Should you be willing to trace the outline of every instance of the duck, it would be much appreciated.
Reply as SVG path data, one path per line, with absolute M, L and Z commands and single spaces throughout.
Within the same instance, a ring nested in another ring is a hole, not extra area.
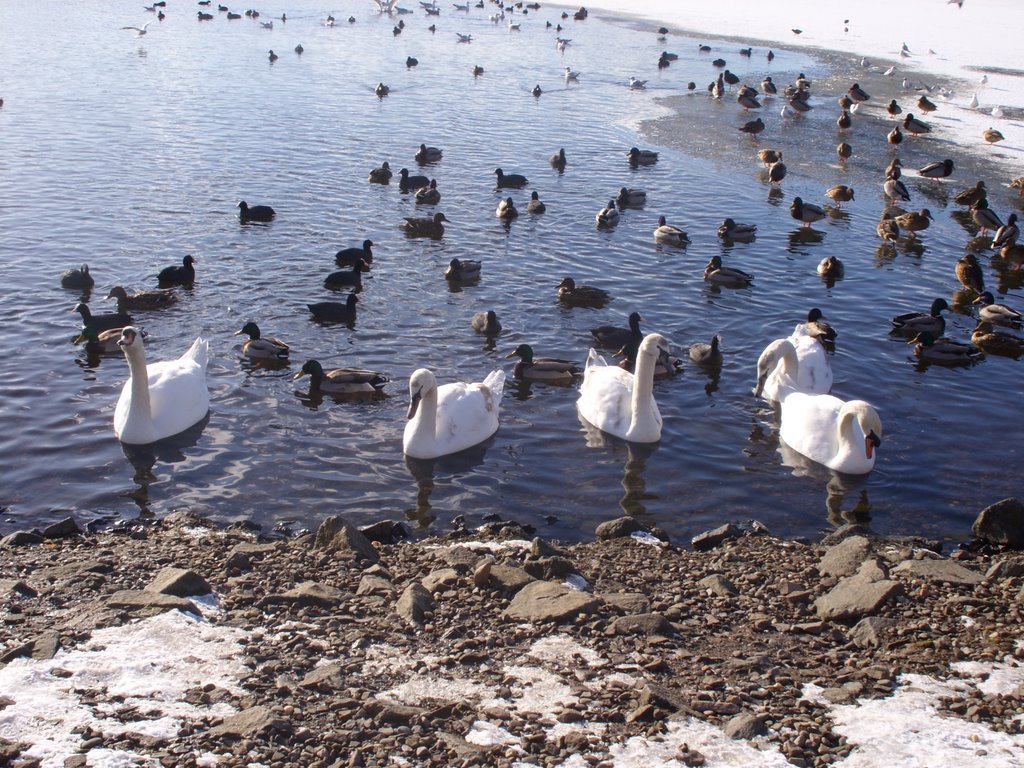
M 723 360 L 723 356 L 720 348 L 721 342 L 721 337 L 717 334 L 712 337 L 710 343 L 698 342 L 691 344 L 688 350 L 688 355 L 691 361 L 699 365 L 706 367 L 713 367 L 721 365 Z
M 718 229 L 717 233 L 719 237 L 724 239 L 745 242 L 752 240 L 756 236 L 757 225 L 753 224 L 744 224 L 735 222 L 732 218 L 727 218 Z
M 973 364 L 984 357 L 984 352 L 975 345 L 956 342 L 946 338 L 936 338 L 930 333 L 926 331 L 919 334 L 908 343 L 915 344 L 914 355 L 920 360 L 925 362 L 948 366 L 957 366 Z
M 837 257 L 829 255 L 823 258 L 819 263 L 817 267 L 817 273 L 823 278 L 827 280 L 834 280 L 842 278 L 845 270 L 844 265 L 841 260 Z
M 531 198 L 527 205 L 527 212 L 533 214 L 543 214 L 546 210 L 546 205 L 539 199 L 539 195 L 537 191 L 533 191 L 531 194 Z
M 789 107 L 798 114 L 802 114 L 814 109 L 807 100 L 806 92 L 798 92 L 798 94 L 789 100 Z
M 888 114 L 889 114 L 890 118 L 896 119 L 902 112 L 902 108 L 895 99 L 892 99 L 886 109 Z
M 373 261 L 372 247 L 375 245 L 371 239 L 365 239 L 360 247 L 351 247 L 340 249 L 335 255 L 335 259 L 338 266 L 347 267 L 353 266 L 357 261 L 361 260 L 367 265 L 371 265 Z
M 1016 243 L 1020 235 L 1020 231 L 1017 224 L 1018 218 L 1016 213 L 1011 213 L 1008 218 L 1007 223 L 998 228 L 992 240 L 992 249 L 998 249 Z
M 859 83 L 854 83 L 848 91 L 849 97 L 855 102 L 863 102 L 869 100 L 870 96 L 860 87 Z
M 999 131 L 990 127 L 983 132 L 982 135 L 986 142 L 993 144 L 1005 139 L 1004 135 Z
M 811 394 L 792 392 L 781 401 L 781 423 L 779 433 L 781 439 L 800 454 L 837 472 L 845 474 L 867 474 L 873 469 L 875 462 L 875 451 L 881 445 L 882 423 L 875 408 L 863 400 L 844 401 L 830 394 Z
M 790 393 L 796 391 L 812 394 L 823 394 L 830 391 L 833 381 L 831 366 L 824 347 L 811 336 L 794 334 L 789 337 L 777 339 L 768 344 L 759 357 L 756 366 L 757 379 L 753 395 L 771 401 L 781 401 Z
M 768 170 L 768 180 L 771 186 L 780 185 L 787 174 L 787 168 L 780 158 L 780 160 L 772 164 Z
M 82 264 L 80 268 L 76 268 L 69 269 L 62 273 L 60 277 L 61 287 L 68 289 L 85 289 L 94 287 L 95 281 L 91 275 L 87 264 Z
M 578 410 L 583 419 L 603 431 L 625 440 L 640 443 L 654 443 L 660 440 L 662 428 L 662 418 L 653 394 L 653 386 L 655 365 L 659 360 L 670 368 L 668 342 L 660 334 L 650 334 L 644 338 L 638 349 L 635 373 L 631 373 L 617 366 L 610 366 L 592 347 L 589 352 L 577 405 Z
M 538 98 L 542 95 L 543 91 L 538 82 L 534 87 L 531 92 L 534 97 Z
M 931 132 L 931 127 L 922 121 L 918 120 L 914 115 L 908 113 L 903 122 L 903 127 L 910 133 L 915 136 Z
M 362 273 L 370 271 L 370 267 L 361 258 L 356 260 L 350 269 L 343 269 L 331 273 L 325 278 L 324 285 L 329 288 L 351 287 L 357 290 L 361 288 L 362 284 Z
M 840 184 L 829 188 L 825 193 L 826 196 L 836 202 L 837 206 L 841 207 L 842 203 L 855 200 L 854 191 L 850 186 Z
M 275 338 L 262 336 L 259 328 L 256 322 L 249 321 L 234 336 L 246 335 L 250 338 L 243 343 L 242 350 L 244 356 L 255 359 L 268 359 L 287 360 L 290 352 L 288 345 Z
M 590 307 L 599 308 L 610 302 L 611 296 L 607 291 L 593 286 L 583 284 L 577 285 L 572 277 L 566 277 L 557 285 L 556 292 L 558 301 L 564 305 L 572 307 Z
M 420 175 L 410 175 L 407 168 L 402 168 L 399 172 L 400 179 L 399 184 L 400 191 L 403 193 L 420 189 L 429 185 L 430 181 L 426 176 Z
M 951 200 L 956 204 L 970 207 L 977 204 L 982 200 L 987 199 L 987 190 L 984 180 L 978 180 L 975 186 L 958 192 Z
M 796 325 L 792 337 L 807 336 L 814 339 L 828 352 L 835 352 L 838 333 L 834 327 L 828 322 L 820 308 L 814 306 L 807 312 L 806 320 Z
M 836 148 L 837 155 L 841 163 L 844 162 L 852 156 L 853 152 L 851 145 L 845 141 L 839 143 Z
M 484 74 L 484 68 L 478 65 L 474 65 L 472 72 L 474 77 L 478 77 Z
M 280 58 L 271 48 L 268 52 L 268 61 L 272 64 Z M 203 14 L 200 13 L 200 18 L 203 19 Z
M 659 357 L 655 363 L 653 376 L 655 381 L 667 378 L 674 378 L 682 369 L 682 360 L 670 354 Z M 631 373 L 635 373 L 640 344 L 643 342 L 643 336 L 639 340 L 633 341 L 613 353 L 624 358 L 618 362 L 619 367 Z
M 979 294 L 984 291 L 984 277 L 982 269 L 975 255 L 971 253 L 967 253 L 956 262 L 955 269 L 955 273 L 962 286 L 967 290 Z
M 187 255 L 183 258 L 181 266 L 170 266 L 165 268 L 158 273 L 158 283 L 163 284 L 179 284 L 188 285 L 193 283 L 195 279 L 195 270 L 194 265 L 197 261 L 192 255 Z
M 474 330 L 487 336 L 494 336 L 502 332 L 502 326 L 494 309 L 475 313 L 471 321 L 471 325 Z
M 808 203 L 804 203 L 801 197 L 795 197 L 790 207 L 790 213 L 792 218 L 801 222 L 804 227 L 809 227 L 812 223 L 824 218 L 826 214 L 820 206 Z
M 429 205 L 435 205 L 439 203 L 441 199 L 441 195 L 437 187 L 436 180 L 432 178 L 429 184 L 417 190 L 415 194 L 415 200 L 416 204 Z
M 481 383 L 454 382 L 438 387 L 434 374 L 428 369 L 420 368 L 413 373 L 409 381 L 410 403 L 403 438 L 403 453 L 411 458 L 427 460 L 461 451 L 485 441 L 497 431 L 499 424 L 499 410 L 506 374 L 500 369 L 493 370 Z
M 564 148 L 560 148 L 558 152 L 550 157 L 549 163 L 554 169 L 563 170 L 566 166 L 567 162 Z
M 385 161 L 378 167 L 373 169 L 369 172 L 368 179 L 371 183 L 385 184 L 389 184 L 393 174 L 387 161 Z
M 629 163 L 634 166 L 641 165 L 651 165 L 657 163 L 658 159 L 658 152 L 650 150 L 642 150 L 636 147 L 633 147 L 626 153 Z
M 386 384 L 390 382 L 390 378 L 381 372 L 354 368 L 337 368 L 325 370 L 316 358 L 305 362 L 300 370 L 293 377 L 293 381 L 305 376 L 310 376 L 310 393 L 321 392 L 340 394 L 374 393 L 381 392 Z
M 500 167 L 493 170 L 496 177 L 496 188 L 521 188 L 529 183 L 527 178 L 520 174 L 505 174 Z
M 840 131 L 847 131 L 852 125 L 852 119 L 849 112 L 846 109 L 842 110 L 840 115 L 837 119 L 837 126 Z
M 900 234 L 899 226 L 895 219 L 891 213 L 886 212 L 876 226 L 876 233 L 880 238 L 889 243 L 896 243 Z
M 663 215 L 659 217 L 657 226 L 653 232 L 655 242 L 666 245 L 680 246 L 684 246 L 690 243 L 687 233 L 677 226 L 668 224 L 666 217 Z
M 77 345 L 84 345 L 87 353 L 96 354 L 120 354 L 121 350 L 119 343 L 123 328 L 114 328 L 99 332 L 92 328 L 83 328 L 82 332 L 72 341 Z
M 903 140 L 903 135 L 898 126 L 895 126 L 887 135 L 887 140 L 888 144 L 895 146 L 900 144 Z
M 1024 317 L 1021 312 L 1001 303 L 995 303 L 993 294 L 989 291 L 982 291 L 974 301 L 975 305 L 979 303 L 978 316 L 980 320 L 996 324 L 1018 326 Z
M 945 178 L 951 175 L 954 169 L 954 164 L 952 159 L 948 159 L 941 161 L 934 161 L 926 165 L 918 170 L 918 174 L 923 177 L 930 178 Z
M 922 332 L 929 332 L 936 338 L 941 337 L 945 329 L 945 321 L 940 312 L 951 309 L 945 299 L 936 297 L 927 313 L 917 311 L 904 313 L 893 317 L 891 321 L 894 333 L 912 337 Z
M 971 334 L 971 342 L 986 353 L 1014 357 L 1018 357 L 1024 354 L 1024 339 L 1011 333 L 999 330 L 990 322 L 982 321 Z
M 893 205 L 897 200 L 907 201 L 911 200 L 909 191 L 904 183 L 901 179 L 901 171 L 897 165 L 886 179 L 883 185 L 883 190 L 887 200 Z
M 549 358 L 535 358 L 533 348 L 528 344 L 519 344 L 506 358 L 518 357 L 519 361 L 515 365 L 513 371 L 514 378 L 518 380 L 531 380 L 568 383 L 581 374 L 581 368 L 576 362 L 565 360 Z
M 990 230 L 997 230 L 1003 227 L 1003 223 L 997 214 L 989 208 L 987 199 L 983 199 L 971 207 L 972 219 L 980 228 L 980 235 L 984 235 Z
M 707 282 L 723 286 L 740 288 L 749 286 L 754 276 L 735 268 L 724 267 L 720 256 L 715 254 L 707 264 L 704 271 L 703 279 Z
M 520 215 L 511 196 L 499 201 L 495 214 L 496 217 L 504 221 L 509 222 Z
M 646 191 L 636 188 L 621 187 L 615 199 L 615 201 L 620 208 L 631 207 L 641 207 L 646 203 L 647 197 Z
M 123 286 L 113 286 L 108 292 L 106 299 L 117 298 L 118 312 L 125 313 L 131 310 L 154 310 L 169 307 L 176 303 L 177 297 L 171 290 L 159 290 L 141 291 L 129 295 Z
M 934 220 L 928 209 L 923 208 L 919 211 L 912 211 L 895 217 L 895 220 L 901 230 L 906 231 L 911 239 L 915 238 L 917 232 L 922 231 L 928 228 L 930 222 Z
M 406 217 L 400 225 L 403 230 L 405 230 L 407 236 L 414 237 L 428 237 L 437 239 L 443 236 L 444 232 L 444 222 L 450 222 L 443 213 L 437 212 L 431 217 Z
M 482 263 L 477 260 L 452 258 L 444 274 L 445 279 L 449 281 L 462 282 L 475 280 L 480 277 Z
M 80 302 L 74 306 L 73 311 L 78 311 L 82 318 L 82 331 L 91 330 L 97 334 L 115 328 L 123 328 L 130 325 L 133 321 L 130 315 L 124 312 L 93 314 L 87 304 Z
M 615 204 L 615 200 L 609 200 L 608 204 L 595 215 L 595 220 L 598 228 L 611 228 L 618 224 L 620 216 Z
M 772 80 L 772 76 L 766 76 L 761 83 L 763 91 L 766 97 L 772 95 L 772 96 L 777 94 L 777 87 Z
M 762 106 L 755 96 L 745 93 L 740 93 L 737 98 L 737 103 L 744 108 L 745 111 L 752 109 L 760 109 Z M 764 130 L 764 123 L 760 118 L 748 122 L 738 130 L 742 132 L 749 133 L 755 135 Z
M 426 145 L 422 142 L 414 157 L 415 161 L 421 164 L 436 162 L 441 160 L 443 156 L 443 151 L 439 148 Z
M 177 359 L 151 363 L 147 366 L 141 331 L 137 328 L 128 324 L 122 331 L 119 344 L 127 360 L 130 373 L 116 405 L 113 424 L 115 436 L 124 444 L 145 445 L 178 434 L 203 420 L 209 411 L 209 399 L 206 371 L 208 359 L 208 342 L 201 337 L 197 338 L 188 350 Z
M 268 222 L 274 219 L 276 214 L 273 208 L 267 205 L 260 205 L 250 206 L 243 200 L 238 203 L 239 215 L 241 221 L 246 222 Z
M 922 95 L 917 102 L 917 106 L 920 111 L 927 114 L 937 110 L 937 106 L 924 95 Z
M 762 149 L 758 151 L 758 158 L 763 164 L 767 168 L 773 164 L 782 161 L 782 152 L 774 149 Z
M 632 345 L 638 346 L 644 336 L 639 325 L 643 318 L 639 312 L 633 311 L 628 318 L 628 328 L 609 325 L 604 325 L 591 329 L 591 333 L 598 345 L 608 348 L 619 349 Z
M 374 93 L 380 98 L 389 95 L 390 91 L 390 87 L 382 82 L 379 82 L 374 89 Z
M 331 301 L 315 303 L 306 305 L 317 322 L 349 322 L 355 319 L 358 300 L 356 293 L 350 293 L 344 303 Z

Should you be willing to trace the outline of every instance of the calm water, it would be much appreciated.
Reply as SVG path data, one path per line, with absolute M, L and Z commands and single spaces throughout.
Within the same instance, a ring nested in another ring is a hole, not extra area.
M 288 14 L 269 31 L 248 18 L 197 22 L 194 4 L 171 1 L 160 23 L 137 2 L 3 3 L 0 14 L 0 225 L 4 234 L 0 315 L 7 350 L 0 360 L 0 532 L 45 523 L 74 510 L 81 520 L 134 518 L 188 506 L 219 519 L 309 525 L 338 512 L 362 524 L 388 516 L 443 530 L 455 515 L 500 514 L 568 539 L 587 538 L 596 524 L 628 510 L 682 538 L 728 520 L 756 517 L 780 535 L 812 535 L 850 516 L 869 517 L 878 531 L 965 538 L 978 508 L 1020 490 L 1020 362 L 993 356 L 968 371 L 915 367 L 908 346 L 888 336 L 888 318 L 953 293 L 953 265 L 970 237 L 943 198 L 975 181 L 965 174 L 948 185 L 914 186 L 915 206 L 928 205 L 937 219 L 919 248 L 880 253 L 874 231 L 886 151 L 865 151 L 889 126 L 869 112 L 848 140 L 866 149 L 845 171 L 834 164 L 837 77 L 815 85 L 817 115 L 783 125 L 775 108 L 764 110 L 791 167 L 782 194 L 769 194 L 754 156 L 759 145 L 734 132 L 746 118 L 731 99 L 715 105 L 702 94 L 668 104 L 682 115 L 648 123 L 691 78 L 703 87 L 715 74 L 693 40 L 600 21 L 567 22 L 568 51 L 556 51 L 553 6 L 524 17 L 519 34 L 487 21 L 488 10 L 407 15 L 403 34 L 367 0 L 345 4 L 333 29 L 322 24 L 330 8 L 298 4 L 263 9 L 262 21 Z M 497 436 L 469 456 L 407 465 L 401 450 L 410 372 L 425 365 L 444 381 L 483 379 L 520 342 L 532 343 L 538 355 L 585 359 L 592 326 L 624 322 L 634 308 L 680 348 L 721 333 L 727 362 L 714 380 L 692 366 L 654 390 L 666 423 L 660 444 L 640 448 L 585 432 L 575 412 L 575 388 L 507 384 Z M 122 356 L 91 359 L 71 343 L 80 322 L 71 309 L 81 296 L 58 286 L 61 271 L 87 261 L 98 282 L 89 302 L 99 312 L 110 285 L 155 288 L 155 273 L 188 253 L 197 257 L 198 278 L 173 309 L 134 315 L 146 331 L 149 360 L 177 357 L 199 333 L 211 339 L 209 422 L 175 444 L 141 452 L 125 452 L 111 432 L 113 408 L 128 370 Z M 866 479 L 850 481 L 779 451 L 774 412 L 750 395 L 758 353 L 817 304 L 840 330 L 834 393 L 876 403 L 886 427 L 878 465 Z M 322 287 L 336 250 L 370 237 L 378 245 L 353 327 L 315 325 L 304 304 L 343 297 Z M 394 377 L 385 400 L 368 403 L 311 398 L 292 374 L 307 359 L 381 369 Z M 404 216 L 432 214 L 396 187 L 367 184 L 366 172 L 383 161 L 437 178 L 449 227 L 442 241 L 406 239 L 398 226 Z M 858 199 L 802 237 L 786 210 L 794 194 L 821 204 L 823 189 L 842 180 L 856 187 Z M 249 319 L 292 345 L 293 363 L 279 371 L 256 368 L 242 359 L 236 331 Z M 777 49 L 774 63 L 727 54 L 732 70 L 756 83 L 769 71 L 781 85 L 803 69 L 812 79 L 829 76 L 829 64 Z M 615 298 L 604 310 L 560 308 L 553 288 L 564 275 L 607 288 Z M 647 209 L 626 211 L 615 232 L 596 232 L 592 215 L 623 185 L 647 189 Z M 495 218 L 494 167 L 528 175 L 531 186 L 510 193 L 524 212 L 508 232 Z M 715 290 L 701 281 L 703 264 L 715 254 L 757 275 L 750 290 Z M 451 290 L 441 275 L 452 257 L 483 259 L 483 276 L 477 285 Z M 661 213 L 689 230 L 693 243 L 686 251 L 655 246 L 650 233 Z M 755 243 L 723 247 L 714 232 L 725 215 L 760 225 Z M 468 326 L 473 313 L 495 308 L 506 329 L 492 349 Z M 235 204 L 271 203 L 279 213 L 272 225 L 239 226 Z M 828 289 L 814 271 L 829 252 L 845 260 L 848 277 Z M 660 164 L 631 172 L 623 154 L 632 144 L 661 150 Z M 412 160 L 420 142 L 444 148 L 444 160 L 422 171 Z M 957 151 L 937 138 L 905 152 L 941 158 Z M 1005 214 L 1011 196 L 991 178 L 993 208 Z M 968 335 L 974 319 L 960 314 L 950 319 L 950 336 Z M 541 218 L 524 213 L 532 189 L 549 205 Z M 546 163 L 563 146 L 571 165 L 560 175 Z M 665 47 L 681 59 L 660 73 L 653 64 Z M 642 93 L 624 86 L 630 74 L 652 80 Z M 567 88 L 560 73 L 567 64 L 585 74 Z M 143 39 L 118 27 L 152 21 Z M 384 100 L 372 94 L 378 80 L 392 87 Z M 457 44 L 455 31 L 472 34 L 472 44 Z M 1017 287 L 1004 300 L 1024 306 Z

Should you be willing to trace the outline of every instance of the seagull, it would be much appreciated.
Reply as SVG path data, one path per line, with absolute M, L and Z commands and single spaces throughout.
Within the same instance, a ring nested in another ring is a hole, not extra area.
M 120 29 L 127 30 L 132 30 L 136 32 L 136 37 L 141 37 L 147 34 L 147 28 L 152 22 L 150 21 L 143 25 L 141 28 L 132 26 L 125 26 Z
M 578 81 L 581 72 L 572 71 L 570 67 L 566 66 L 564 72 L 564 78 L 566 82 L 574 81 Z
M 472 36 L 468 34 L 456 33 L 457 37 L 457 42 L 462 43 L 470 43 L 472 40 Z
M 968 105 L 968 109 L 977 109 L 979 105 L 979 102 L 977 98 L 976 94 L 972 94 L 972 97 Z
M 260 22 L 262 28 L 267 29 L 273 29 L 273 21 L 268 21 L 270 22 Z
M 896 70 L 896 66 L 890 66 L 890 67 L 886 69 L 883 73 L 884 76 L 893 76 Z
M 631 76 L 629 80 L 629 87 L 634 90 L 645 89 L 646 84 L 647 80 L 638 80 L 635 76 Z
M 992 109 L 991 112 L 992 117 L 998 118 L 1002 118 L 1005 114 L 1002 108 L 998 105 Z

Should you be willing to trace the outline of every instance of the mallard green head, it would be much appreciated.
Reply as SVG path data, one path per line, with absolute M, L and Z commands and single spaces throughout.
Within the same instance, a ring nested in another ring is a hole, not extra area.
M 248 335 L 251 340 L 259 340 L 261 337 L 261 333 L 258 325 L 254 322 L 250 321 L 243 326 L 241 330 L 237 331 L 234 335 Z
M 315 380 L 323 376 L 323 370 L 321 364 L 316 359 L 305 362 L 300 370 L 295 375 L 292 379 L 298 379 L 305 375 L 309 375 Z
M 993 294 L 989 291 L 984 291 L 972 302 L 976 304 L 981 304 L 985 306 L 989 305 L 994 303 L 994 298 Z
M 942 298 L 936 298 L 931 305 L 930 314 L 934 317 L 938 317 L 941 311 L 950 309 L 946 300 Z
M 534 352 L 531 346 L 527 344 L 520 344 L 511 352 L 505 358 L 518 357 L 525 363 L 530 364 L 533 362 Z

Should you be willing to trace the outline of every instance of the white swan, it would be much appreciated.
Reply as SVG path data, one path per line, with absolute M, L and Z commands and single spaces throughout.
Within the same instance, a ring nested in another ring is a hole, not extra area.
M 580 414 L 587 422 L 610 434 L 632 442 L 651 443 L 661 439 L 662 418 L 653 394 L 653 380 L 656 362 L 669 360 L 669 345 L 660 334 L 648 334 L 641 343 L 637 355 L 634 375 L 617 366 L 611 366 L 592 348 L 589 353 L 577 406 Z M 666 364 L 667 369 L 672 370 L 671 364 Z
M 811 394 L 825 394 L 832 388 L 833 376 L 827 354 L 821 343 L 813 337 L 799 334 L 800 325 L 789 338 L 773 340 L 765 349 L 757 361 L 757 383 L 753 394 L 772 401 L 781 401 L 790 392 L 796 391 Z
M 141 331 L 129 325 L 123 329 L 119 343 L 129 364 L 130 376 L 125 383 L 115 409 L 114 420 L 114 431 L 117 438 L 125 444 L 143 445 L 178 434 L 202 420 L 210 409 L 206 373 L 208 354 L 208 342 L 199 336 L 186 353 L 177 359 L 146 364 Z
M 412 375 L 409 382 L 410 404 L 403 439 L 403 450 L 406 455 L 419 459 L 431 459 L 457 452 L 481 443 L 495 433 L 499 424 L 499 407 L 506 374 L 500 369 L 491 372 L 482 383 L 455 382 L 438 387 L 433 373 L 426 369 L 418 369 Z
M 850 474 L 868 474 L 875 464 L 875 449 L 881 445 L 882 425 L 878 412 L 868 403 L 861 400 L 843 401 L 831 395 L 791 392 L 782 399 L 780 436 L 783 441 L 802 455 L 835 471 Z

